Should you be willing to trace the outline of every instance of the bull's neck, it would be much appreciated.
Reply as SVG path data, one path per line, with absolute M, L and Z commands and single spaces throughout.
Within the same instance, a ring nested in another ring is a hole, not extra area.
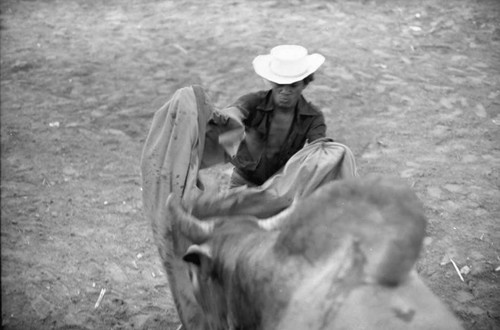
M 278 232 L 264 232 L 260 230 L 255 232 L 227 237 L 224 244 L 220 246 L 220 257 L 224 259 L 217 263 L 224 269 L 219 269 L 225 287 L 231 289 L 226 293 L 228 308 L 233 319 L 239 320 L 241 328 L 259 328 L 270 320 L 264 319 L 269 315 L 274 315 L 273 311 L 282 311 L 289 300 L 289 290 L 285 289 L 287 283 L 282 277 L 282 273 L 273 250 Z

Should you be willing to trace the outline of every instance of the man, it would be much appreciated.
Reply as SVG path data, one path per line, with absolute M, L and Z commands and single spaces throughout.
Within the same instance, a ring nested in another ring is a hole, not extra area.
M 231 163 L 235 166 L 231 179 L 230 187 L 246 185 L 250 187 L 260 185 L 282 168 L 288 160 L 307 143 L 326 136 L 326 127 L 324 117 L 320 110 L 305 100 L 302 93 L 309 83 L 314 80 L 314 73 L 324 62 L 325 58 L 319 54 L 309 54 L 304 47 L 295 45 L 282 45 L 273 48 L 269 54 L 257 56 L 253 62 L 255 72 L 272 84 L 270 90 L 247 94 L 241 97 L 228 108 L 215 112 L 213 120 L 216 124 L 226 124 L 229 118 L 236 118 L 243 123 L 245 130 L 245 137 L 239 146 L 236 154 L 231 157 Z

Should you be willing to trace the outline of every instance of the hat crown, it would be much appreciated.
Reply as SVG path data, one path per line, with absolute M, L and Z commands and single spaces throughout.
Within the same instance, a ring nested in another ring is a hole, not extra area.
M 270 53 L 271 57 L 270 66 L 270 70 L 276 75 L 284 77 L 297 77 L 307 72 L 308 68 L 308 64 L 307 57 L 308 53 L 306 48 L 296 45 L 281 45 L 273 48 Z

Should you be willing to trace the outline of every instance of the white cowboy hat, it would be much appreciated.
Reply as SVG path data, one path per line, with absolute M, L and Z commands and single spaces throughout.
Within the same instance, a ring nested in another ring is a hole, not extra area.
M 291 84 L 301 80 L 313 73 L 325 62 L 325 57 L 317 53 L 308 55 L 307 49 L 301 46 L 295 45 L 280 45 L 271 49 L 270 54 L 257 56 L 253 61 L 253 66 L 256 73 L 260 76 L 272 82 L 279 84 Z

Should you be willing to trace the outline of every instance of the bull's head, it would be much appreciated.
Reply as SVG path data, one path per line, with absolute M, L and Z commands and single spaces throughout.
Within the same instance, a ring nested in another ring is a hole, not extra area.
M 199 219 L 189 214 L 171 199 L 168 203 L 169 214 L 181 233 L 194 243 L 186 252 L 184 259 L 189 267 L 189 274 L 196 297 L 213 329 L 313 329 L 334 328 L 349 329 L 364 326 L 371 329 L 406 328 L 419 328 L 452 329 L 461 327 L 456 320 L 411 270 L 420 252 L 426 223 L 419 200 L 410 189 L 398 181 L 378 178 L 332 182 L 272 218 L 260 220 L 252 216 L 228 216 L 221 214 L 215 218 Z

